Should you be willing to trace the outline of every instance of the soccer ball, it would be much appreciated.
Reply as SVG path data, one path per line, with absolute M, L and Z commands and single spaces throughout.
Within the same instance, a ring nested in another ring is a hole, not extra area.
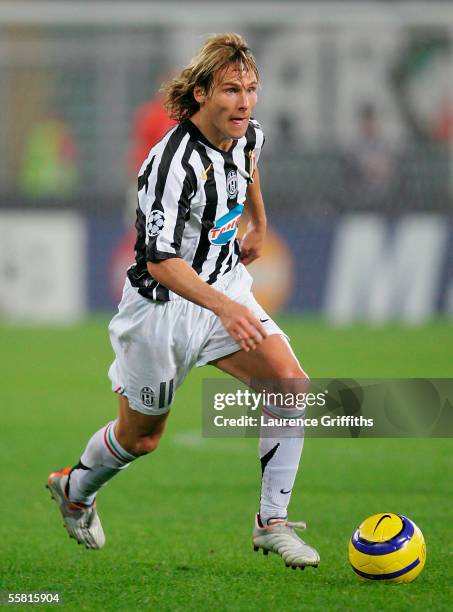
M 349 542 L 349 561 L 358 578 L 364 581 L 382 581 L 394 583 L 405 583 L 413 581 L 421 572 L 425 564 L 426 556 L 426 548 L 423 534 L 414 522 L 402 515 L 391 513 L 378 513 L 365 519 L 354 532 Z

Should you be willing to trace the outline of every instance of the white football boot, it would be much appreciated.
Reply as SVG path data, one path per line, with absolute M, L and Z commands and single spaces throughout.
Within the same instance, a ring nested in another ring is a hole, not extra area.
M 286 520 L 276 519 L 268 525 L 262 527 L 257 513 L 255 520 L 255 526 L 253 532 L 253 543 L 255 552 L 262 548 L 264 555 L 268 555 L 269 551 L 279 554 L 285 562 L 286 566 L 295 569 L 299 567 L 303 570 L 307 566 L 317 567 L 320 561 L 320 557 L 317 551 L 306 543 L 296 534 L 295 530 L 302 530 L 306 528 L 305 522 L 290 522 Z
M 99 517 L 96 511 L 96 501 L 90 507 L 72 502 L 66 497 L 65 488 L 71 470 L 70 466 L 66 468 L 53 472 L 49 475 L 47 487 L 50 491 L 52 497 L 57 503 L 63 517 L 65 527 L 68 532 L 70 537 L 76 539 L 79 544 L 83 544 L 89 549 L 99 549 L 103 547 L 105 543 L 105 537 Z

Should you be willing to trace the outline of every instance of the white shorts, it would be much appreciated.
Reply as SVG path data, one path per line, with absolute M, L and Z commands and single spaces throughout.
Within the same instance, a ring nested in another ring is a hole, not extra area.
M 153 302 L 143 298 L 127 279 L 124 288 L 118 312 L 113 318 L 109 326 L 110 338 L 116 357 L 108 372 L 114 392 L 127 397 L 131 408 L 148 415 L 159 415 L 168 412 L 174 398 L 175 391 L 182 383 L 193 366 L 201 366 L 242 349 L 226 331 L 219 318 L 210 311 L 182 298 L 164 302 Z M 268 335 L 279 334 L 286 336 L 278 326 L 256 301 L 251 291 L 252 278 L 244 266 L 239 263 L 229 276 L 214 286 L 237 302 L 246 305 L 263 323 Z

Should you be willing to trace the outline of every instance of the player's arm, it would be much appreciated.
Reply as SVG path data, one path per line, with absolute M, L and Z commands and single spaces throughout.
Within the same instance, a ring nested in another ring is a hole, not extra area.
M 253 182 L 248 187 L 245 207 L 249 220 L 246 233 L 244 235 L 241 242 L 241 260 L 245 265 L 249 264 L 260 256 L 264 245 L 267 223 L 263 198 L 261 193 L 259 171 L 256 167 L 253 177 Z
M 263 326 L 248 308 L 232 300 L 224 294 L 209 285 L 199 277 L 195 271 L 182 259 L 177 256 L 160 261 L 147 263 L 148 270 L 152 277 L 172 291 L 186 299 L 210 310 L 220 318 L 226 330 L 240 345 L 243 350 L 248 351 L 255 348 L 267 335 Z

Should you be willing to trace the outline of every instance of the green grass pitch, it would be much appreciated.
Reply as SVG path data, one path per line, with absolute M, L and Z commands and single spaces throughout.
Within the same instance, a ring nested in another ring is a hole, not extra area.
M 94 319 L 70 328 L 38 328 L 0 327 L 2 389 L 1 464 L 1 591 L 59 591 L 64 598 L 64 610 L 321 610 L 450 610 L 453 600 L 452 439 L 335 439 L 308 439 L 290 508 L 290 519 L 308 521 L 306 540 L 321 552 L 320 567 L 302 572 L 286 569 L 280 557 L 253 553 L 250 535 L 257 503 L 260 474 L 256 439 L 202 439 L 200 398 L 202 377 L 217 376 L 213 368 L 196 369 L 178 392 L 168 429 L 159 450 L 152 456 L 141 459 L 102 490 L 97 503 L 108 540 L 102 551 L 88 551 L 67 538 L 57 508 L 44 487 L 49 470 L 76 462 L 90 434 L 116 415 L 116 399 L 110 394 L 106 371 L 111 359 L 105 319 Z M 316 320 L 287 317 L 281 320 L 305 369 L 314 377 L 452 377 L 453 326 L 441 321 L 418 328 L 404 328 L 396 325 L 375 329 L 359 326 L 335 330 Z M 407 514 L 421 527 L 427 542 L 428 558 L 423 574 L 411 585 L 359 584 L 347 562 L 347 540 L 362 518 L 381 510 Z

